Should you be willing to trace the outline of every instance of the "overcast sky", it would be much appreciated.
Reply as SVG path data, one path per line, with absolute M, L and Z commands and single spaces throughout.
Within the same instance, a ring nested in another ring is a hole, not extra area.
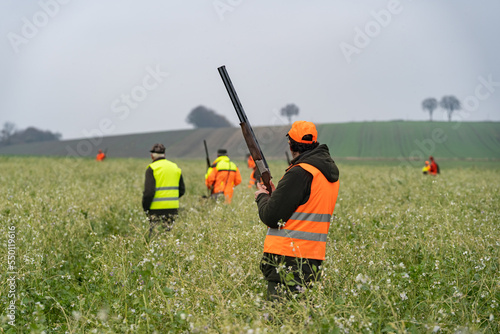
M 102 1 L 54 0 L 28 1 L 2 0 L 0 4 L 1 35 L 0 48 L 0 123 L 13 122 L 19 130 L 31 126 L 60 133 L 67 139 L 192 128 L 185 120 L 189 112 L 198 105 L 203 105 L 223 115 L 236 126 L 239 122 L 217 71 L 218 66 L 225 65 L 252 125 L 280 125 L 288 122 L 278 111 L 288 103 L 295 103 L 300 109 L 299 118 L 320 123 L 383 120 L 427 120 L 430 115 L 422 110 L 421 103 L 424 98 L 455 95 L 462 103 L 465 109 L 454 118 L 465 121 L 500 120 L 500 0 L 389 0 L 334 0 L 312 1 L 277 0 L 151 0 L 147 1 L 113 0 Z M 437 109 L 434 120 L 444 120 L 444 111 Z

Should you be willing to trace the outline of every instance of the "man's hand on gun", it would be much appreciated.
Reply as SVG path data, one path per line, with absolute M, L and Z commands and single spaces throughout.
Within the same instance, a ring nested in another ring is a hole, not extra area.
M 262 183 L 258 182 L 257 185 L 257 190 L 254 195 L 256 200 L 258 196 L 260 195 L 258 194 L 269 194 L 269 191 L 268 191 L 266 186 Z M 270 181 L 271 187 L 273 189 L 270 189 L 274 192 L 276 188 L 275 187 L 272 181 Z

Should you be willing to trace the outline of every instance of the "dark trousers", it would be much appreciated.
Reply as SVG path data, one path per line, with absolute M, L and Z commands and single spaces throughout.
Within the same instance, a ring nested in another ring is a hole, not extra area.
M 312 282 L 319 280 L 321 274 L 320 267 L 322 263 L 321 260 L 298 258 L 266 253 L 265 252 L 260 264 L 260 268 L 265 278 L 268 282 L 268 300 L 278 300 L 284 298 L 290 297 L 294 294 L 299 293 L 310 287 Z
M 212 193 L 210 196 L 211 199 L 215 200 L 224 199 L 225 197 L 224 198 L 224 194 L 223 192 L 220 192 L 216 193 Z
M 149 234 L 150 238 L 155 228 L 159 229 L 160 228 L 164 230 L 165 231 L 170 231 L 172 228 L 175 222 L 176 214 L 149 214 L 148 216 L 150 223 L 150 227 Z

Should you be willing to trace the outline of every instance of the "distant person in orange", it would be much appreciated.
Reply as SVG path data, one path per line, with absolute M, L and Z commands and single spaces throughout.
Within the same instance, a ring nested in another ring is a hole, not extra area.
M 429 173 L 430 167 L 429 161 L 425 161 L 425 165 L 422 169 L 422 173 L 425 175 L 427 175 Z
M 241 175 L 236 165 L 231 161 L 227 155 L 227 150 L 223 149 L 219 149 L 217 153 L 218 157 L 208 169 L 205 178 L 206 187 L 211 190 L 211 198 L 216 199 L 223 195 L 225 199 L 225 203 L 227 204 L 231 203 L 234 187 L 241 183 Z
M 429 174 L 432 175 L 436 175 L 440 173 L 440 170 L 438 165 L 435 161 L 433 157 L 434 156 L 430 156 L 429 158 L 430 162 Z
M 106 154 L 100 149 L 99 148 L 98 153 L 96 157 L 96 161 L 102 161 L 106 158 Z
M 247 162 L 248 168 L 252 169 L 252 173 L 251 173 L 249 182 L 248 187 L 249 188 L 253 188 L 251 187 L 256 186 L 256 182 L 260 182 L 260 178 L 259 173 L 257 169 L 257 167 L 254 161 L 252 156 L 249 153 L 247 156 Z

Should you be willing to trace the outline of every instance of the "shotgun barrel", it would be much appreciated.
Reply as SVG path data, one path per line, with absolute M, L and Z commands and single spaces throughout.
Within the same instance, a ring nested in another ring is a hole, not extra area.
M 266 161 L 256 137 L 250 124 L 229 76 L 225 67 L 226 66 L 222 66 L 217 69 L 225 86 L 240 122 L 240 126 L 246 143 L 251 155 L 255 162 L 261 176 L 261 178 L 270 195 L 272 192 L 270 181 L 271 181 L 271 174 Z
M 211 166 L 208 150 L 206 142 L 206 140 L 203 140 L 206 156 L 207 168 L 209 168 Z

